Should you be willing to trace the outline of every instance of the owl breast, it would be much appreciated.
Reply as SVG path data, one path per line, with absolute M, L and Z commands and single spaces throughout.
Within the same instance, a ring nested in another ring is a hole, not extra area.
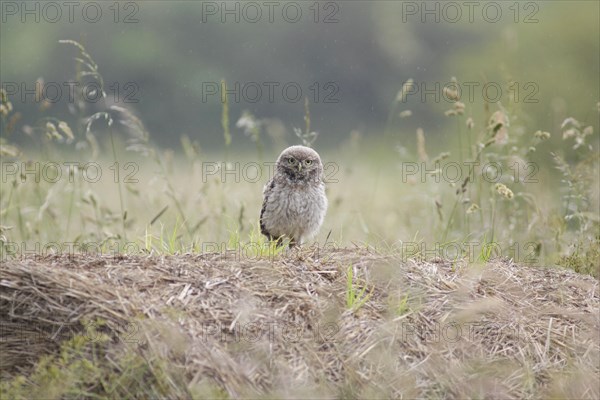
M 323 221 L 327 208 L 327 201 L 323 184 L 292 184 L 280 182 L 275 183 L 268 196 L 263 217 L 263 222 L 266 229 L 274 238 L 285 236 L 300 244 L 304 241 L 311 238 L 317 232 Z

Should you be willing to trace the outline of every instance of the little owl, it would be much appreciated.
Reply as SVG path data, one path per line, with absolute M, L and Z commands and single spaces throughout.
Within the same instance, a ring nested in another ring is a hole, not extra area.
M 323 166 L 318 153 L 310 148 L 298 145 L 289 147 L 282 152 L 277 160 L 273 177 L 267 183 L 263 190 L 263 203 L 260 215 L 260 222 L 261 232 L 271 240 L 275 240 L 279 243 L 285 239 L 290 241 L 289 246 L 300 245 L 305 241 L 313 237 L 318 231 L 324 219 L 328 205 L 323 178 Z

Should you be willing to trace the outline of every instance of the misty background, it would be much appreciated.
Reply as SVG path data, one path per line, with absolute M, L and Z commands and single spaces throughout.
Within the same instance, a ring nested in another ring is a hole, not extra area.
M 15 110 L 21 114 L 20 124 L 31 124 L 49 115 L 70 122 L 81 136 L 82 121 L 73 122 L 76 116 L 65 82 L 74 81 L 76 49 L 57 41 L 68 38 L 82 43 L 95 60 L 104 79 L 108 101 L 131 109 L 144 122 L 155 144 L 177 148 L 183 134 L 207 149 L 223 148 L 220 83 L 224 78 L 230 91 L 228 101 L 234 148 L 244 149 L 251 142 L 235 124 L 245 109 L 259 119 L 268 119 L 274 135 L 283 135 L 289 143 L 296 143 L 292 128 L 304 128 L 304 97 L 309 99 L 312 130 L 319 131 L 318 146 L 335 146 L 355 132 L 368 140 L 381 136 L 387 124 L 399 142 L 414 150 L 415 130 L 422 126 L 428 138 L 447 138 L 444 113 L 452 104 L 444 98 L 440 88 L 454 77 L 473 86 L 474 98 L 461 97 L 470 116 L 484 112 L 483 85 L 491 82 L 492 112 L 516 93 L 526 128 L 554 131 L 561 120 L 571 115 L 594 124 L 597 120 L 596 104 L 600 98 L 599 69 L 599 3 L 584 1 L 510 2 L 474 2 L 470 9 L 461 2 L 391 2 L 387 1 L 297 2 L 227 2 L 154 1 L 148 2 L 76 2 L 71 11 L 61 1 L 49 6 L 44 2 L 2 2 L 0 77 Z M 413 79 L 420 93 L 410 95 L 389 114 L 397 93 L 408 79 Z M 37 80 L 48 86 L 45 95 L 57 101 L 49 103 L 31 93 Z M 36 141 L 35 137 L 19 134 L 17 129 L 10 140 L 24 145 Z M 88 115 L 103 107 L 102 103 L 90 101 Z M 411 116 L 397 117 L 404 110 L 410 110 Z M 431 91 L 423 99 L 421 89 Z M 64 90 L 57 96 L 56 85 Z

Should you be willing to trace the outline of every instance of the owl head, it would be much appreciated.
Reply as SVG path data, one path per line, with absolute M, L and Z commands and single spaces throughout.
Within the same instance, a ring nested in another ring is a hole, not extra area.
M 278 158 L 276 165 L 277 172 L 293 182 L 308 182 L 310 181 L 317 182 L 322 179 L 323 167 L 319 154 L 312 149 L 301 145 L 298 145 L 289 147 L 282 152 Z

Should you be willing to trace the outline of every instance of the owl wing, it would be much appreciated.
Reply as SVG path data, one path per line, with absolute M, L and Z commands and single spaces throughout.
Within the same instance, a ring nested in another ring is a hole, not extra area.
M 268 231 L 265 225 L 264 218 L 264 214 L 266 210 L 267 205 L 269 196 L 275 186 L 275 182 L 273 178 L 264 186 L 263 192 L 263 202 L 260 215 L 260 223 L 261 233 L 266 236 L 271 240 L 273 239 L 271 234 Z

